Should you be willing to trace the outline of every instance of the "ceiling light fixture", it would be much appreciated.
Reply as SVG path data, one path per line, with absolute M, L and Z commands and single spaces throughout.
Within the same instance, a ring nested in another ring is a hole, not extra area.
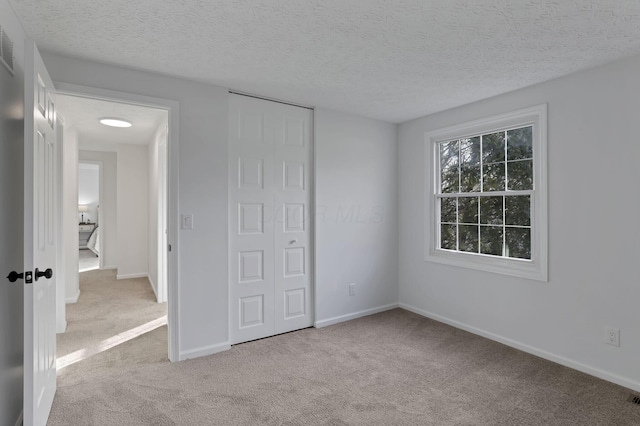
M 125 120 L 118 118 L 108 117 L 104 117 L 106 118 L 100 118 L 99 121 L 102 124 L 107 126 L 123 128 L 127 128 L 132 126 L 132 123 L 126 120 Z

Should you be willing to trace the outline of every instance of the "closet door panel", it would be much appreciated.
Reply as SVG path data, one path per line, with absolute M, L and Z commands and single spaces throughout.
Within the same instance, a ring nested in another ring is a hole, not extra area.
M 313 324 L 312 299 L 311 237 L 312 173 L 312 141 L 313 131 L 312 110 L 285 105 L 278 105 L 274 118 L 274 204 L 277 208 L 278 222 L 274 226 L 275 240 L 275 279 L 275 324 L 276 334 L 308 327 Z
M 237 343 L 274 335 L 274 316 L 272 307 L 274 302 L 273 290 L 274 284 L 273 221 L 270 216 L 273 209 L 272 183 L 273 177 L 273 141 L 272 112 L 262 104 L 257 104 L 248 98 L 237 96 L 229 96 L 229 183 L 229 231 L 230 321 L 231 343 Z

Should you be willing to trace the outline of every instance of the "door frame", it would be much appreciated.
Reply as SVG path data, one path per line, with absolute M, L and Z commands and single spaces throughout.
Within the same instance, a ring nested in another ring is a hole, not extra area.
M 178 203 L 179 197 L 178 181 L 179 149 L 179 101 L 142 95 L 56 81 L 53 80 L 58 94 L 129 104 L 166 110 L 168 114 L 169 131 L 167 133 L 167 165 L 168 169 L 167 180 L 167 239 L 171 249 L 167 255 L 167 279 L 168 313 L 167 317 L 168 335 L 168 356 L 170 361 L 174 362 L 179 360 L 180 349 L 179 322 L 179 248 L 178 229 L 179 207 Z
M 168 253 L 163 248 L 168 246 L 168 237 L 167 233 L 168 227 L 167 207 L 168 183 L 168 164 L 167 160 L 168 156 L 168 126 L 160 133 L 165 136 L 158 144 L 158 148 L 156 161 L 158 182 L 157 195 L 157 207 L 155 214 L 157 218 L 157 254 L 158 259 L 157 266 L 157 292 L 156 296 L 158 303 L 167 302 L 167 275 Z
M 104 166 L 102 161 L 84 160 L 78 159 L 78 165 L 83 164 L 90 164 L 98 166 L 98 176 L 99 181 L 98 198 L 98 206 L 103 203 L 104 196 L 103 171 Z M 103 218 L 103 211 L 105 210 L 98 207 L 98 214 L 96 222 L 99 226 L 103 226 L 104 223 Z M 104 266 L 104 255 L 100 255 L 99 258 L 99 269 L 102 270 Z M 99 242 L 99 253 L 104 254 L 103 246 L 103 239 L 101 238 Z
M 66 314 L 66 278 L 67 280 L 66 259 L 67 255 L 64 244 L 64 236 L 63 232 L 65 215 L 64 214 L 63 170 L 64 140 L 63 134 L 64 124 L 64 119 L 60 115 L 56 114 L 57 138 L 58 147 L 55 160 L 57 165 L 56 182 L 55 184 L 56 190 L 55 210 L 58 217 L 56 221 L 56 229 L 58 237 L 56 243 L 56 269 L 58 279 L 56 283 L 56 334 L 64 333 L 67 327 Z

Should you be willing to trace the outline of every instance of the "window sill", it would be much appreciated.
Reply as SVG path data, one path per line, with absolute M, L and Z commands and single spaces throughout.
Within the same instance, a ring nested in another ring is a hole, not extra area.
M 529 260 L 510 258 L 504 258 L 472 253 L 468 253 L 438 249 L 432 249 L 427 251 L 425 258 L 426 261 L 494 273 L 545 282 L 549 281 L 546 268 L 542 268 L 540 263 L 533 260 Z

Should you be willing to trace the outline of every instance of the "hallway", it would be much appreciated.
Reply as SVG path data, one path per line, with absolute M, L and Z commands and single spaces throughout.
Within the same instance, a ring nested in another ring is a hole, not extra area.
M 167 351 L 166 303 L 158 304 L 147 278 L 116 280 L 116 270 L 94 270 L 79 273 L 81 294 L 77 303 L 67 305 L 67 332 L 57 335 L 58 388 L 92 380 L 97 375 L 139 364 L 148 364 L 168 362 Z

